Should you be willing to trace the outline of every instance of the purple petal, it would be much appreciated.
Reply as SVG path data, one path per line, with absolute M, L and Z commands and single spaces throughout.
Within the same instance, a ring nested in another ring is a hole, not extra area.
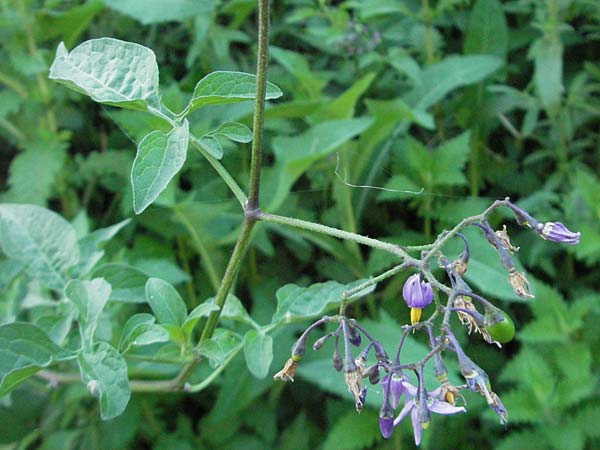
M 404 387 L 403 382 L 404 381 L 402 377 L 393 373 L 391 381 L 391 399 L 393 410 L 397 409 L 399 402 L 400 397 L 405 391 Z
M 447 415 L 454 414 L 461 412 L 466 412 L 466 409 L 463 407 L 457 407 L 450 404 L 446 402 L 433 399 L 433 401 L 428 407 L 429 410 L 437 414 Z
M 413 430 L 415 442 L 416 446 L 419 446 L 421 438 L 422 430 L 421 424 L 419 423 L 418 416 L 418 412 L 416 407 L 411 409 L 411 419 Z
M 384 439 L 388 439 L 391 435 L 393 430 L 394 424 L 394 419 L 392 418 L 380 418 L 379 421 L 379 425 L 381 433 Z
M 386 374 L 380 383 L 381 383 L 383 392 L 383 397 L 384 401 L 388 398 L 389 392 L 389 385 L 390 387 L 389 381 L 390 375 L 388 374 Z
M 393 423 L 395 427 L 396 426 L 405 418 L 408 413 L 415 409 L 415 405 L 416 405 L 414 400 L 411 400 L 406 402 L 399 414 L 394 421 Z
M 409 394 L 407 395 L 414 398 L 417 394 L 418 389 L 409 382 L 407 381 L 403 381 L 402 383 L 404 390 Z

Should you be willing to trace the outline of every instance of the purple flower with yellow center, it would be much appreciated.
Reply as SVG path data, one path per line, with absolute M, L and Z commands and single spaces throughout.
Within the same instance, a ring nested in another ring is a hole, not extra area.
M 566 228 L 562 223 L 558 222 L 539 223 L 537 230 L 541 237 L 549 241 L 574 245 L 579 244 L 580 232 L 575 233 Z
M 429 426 L 431 413 L 446 415 L 455 414 L 461 412 L 466 412 L 466 408 L 455 406 L 441 399 L 442 391 L 442 386 L 428 393 L 423 387 L 418 388 L 407 382 L 402 382 L 407 394 L 407 400 L 399 414 L 393 422 L 394 426 L 398 425 L 410 413 L 415 442 L 417 446 L 420 444 L 422 430 Z
M 433 291 L 429 282 L 421 280 L 421 275 L 418 273 L 409 277 L 404 284 L 402 292 L 405 302 L 411 309 L 411 325 L 420 321 L 422 308 L 426 307 L 432 302 L 433 296 Z

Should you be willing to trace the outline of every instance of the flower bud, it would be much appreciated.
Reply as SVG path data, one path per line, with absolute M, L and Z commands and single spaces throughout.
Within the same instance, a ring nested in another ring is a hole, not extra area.
M 313 350 L 317 351 L 318 350 L 321 348 L 326 341 L 328 339 L 333 335 L 332 333 L 328 333 L 315 341 L 313 345 Z
M 393 430 L 394 424 L 393 410 L 389 402 L 390 401 L 384 401 L 379 415 L 379 425 L 381 433 L 384 439 L 388 439 L 391 435 Z
M 573 232 L 569 230 L 560 222 L 539 223 L 536 230 L 543 239 L 554 242 L 575 245 L 579 243 L 580 237 L 580 232 Z
M 361 342 L 361 337 L 358 331 L 355 327 L 349 326 L 348 329 L 348 338 L 351 344 L 355 346 L 356 347 L 360 346 Z
M 337 344 L 334 348 L 333 359 L 332 357 L 333 366 L 338 372 L 342 370 L 343 367 L 343 363 Z

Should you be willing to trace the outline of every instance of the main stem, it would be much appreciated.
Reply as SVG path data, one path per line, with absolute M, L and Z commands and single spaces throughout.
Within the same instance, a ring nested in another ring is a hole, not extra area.
M 244 256 L 250 243 L 251 232 L 258 218 L 260 176 L 261 172 L 262 132 L 264 125 L 264 112 L 266 89 L 268 50 L 269 0 L 258 0 L 258 37 L 256 93 L 253 123 L 253 139 L 251 155 L 250 182 L 248 200 L 244 208 L 245 216 L 235 246 L 215 297 L 215 303 L 220 309 L 210 314 L 201 334 L 196 350 L 200 348 L 205 341 L 211 338 L 219 320 L 221 311 L 239 271 Z M 184 366 L 179 374 L 172 382 L 173 389 L 181 389 L 192 372 L 200 361 L 200 357 L 196 356 L 194 360 Z
M 251 211 L 258 209 L 262 155 L 262 144 L 266 90 L 268 57 L 269 4 L 269 0 L 258 0 L 258 23 L 259 31 L 258 36 L 256 93 L 253 122 L 253 135 L 250 170 L 250 182 L 247 209 Z

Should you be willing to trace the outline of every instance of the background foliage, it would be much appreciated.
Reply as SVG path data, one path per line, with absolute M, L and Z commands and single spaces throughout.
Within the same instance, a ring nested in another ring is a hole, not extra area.
M 509 428 L 500 428 L 479 397 L 467 396 L 469 414 L 434 420 L 422 448 L 533 448 L 580 449 L 600 446 L 598 376 L 600 347 L 598 262 L 600 258 L 600 145 L 598 131 L 600 108 L 600 5 L 594 0 L 422 0 L 377 0 L 343 1 L 284 0 L 273 2 L 269 79 L 285 93 L 266 110 L 265 165 L 261 204 L 266 211 L 282 213 L 405 244 L 423 244 L 465 216 L 479 213 L 495 199 L 509 196 L 540 220 L 559 220 L 583 234 L 579 247 L 549 246 L 507 222 L 514 243 L 521 246 L 520 261 L 533 281 L 536 299 L 525 304 L 513 295 L 495 256 L 475 235 L 467 280 L 515 317 L 518 339 L 498 351 L 471 337 L 470 354 L 490 375 L 509 412 Z M 191 148 L 183 170 L 149 209 L 134 217 L 129 175 L 137 144 L 149 132 L 165 125 L 151 115 L 99 105 L 46 78 L 60 40 L 70 50 L 83 40 L 108 36 L 142 44 L 157 53 L 163 101 L 174 111 L 182 111 L 199 79 L 215 70 L 255 71 L 255 1 L 16 0 L 0 3 L 0 165 L 3 203 L 28 203 L 53 209 L 73 225 L 74 233 L 55 250 L 86 240 L 91 257 L 107 241 L 93 276 L 110 280 L 112 291 L 88 281 L 69 282 L 66 293 L 74 304 L 84 295 L 93 296 L 103 313 L 68 309 L 47 287 L 57 280 L 33 281 L 5 248 L 0 265 L 0 323 L 27 320 L 37 324 L 55 340 L 64 339 L 71 321 L 78 320 L 84 337 L 94 335 L 126 352 L 130 376 L 162 378 L 176 374 L 175 354 L 151 315 L 121 331 L 129 316 L 152 310 L 135 302 L 145 298 L 144 288 L 173 299 L 174 311 L 160 311 L 149 302 L 159 323 L 185 328 L 188 320 L 201 320 L 206 311 L 189 312 L 214 295 L 241 220 L 240 207 L 203 157 Z M 320 312 L 301 312 L 298 320 L 264 336 L 260 325 L 278 322 L 276 290 L 290 282 L 301 286 L 332 280 L 346 284 L 384 270 L 394 263 L 387 255 L 325 237 L 263 223 L 258 225 L 236 287 L 237 309 L 226 314 L 220 352 L 204 349 L 214 368 L 229 363 L 211 386 L 196 394 L 133 394 L 123 415 L 103 422 L 98 404 L 80 382 L 53 387 L 34 377 L 0 401 L 0 444 L 6 448 L 302 449 L 412 448 L 408 426 L 383 443 L 377 428 L 377 395 L 372 391 L 362 415 L 356 415 L 345 386 L 324 353 L 309 354 L 292 386 L 273 383 L 271 376 L 289 355 L 289 348 L 307 316 Z M 353 314 L 384 340 L 395 341 L 409 314 L 399 300 L 405 276 L 399 275 L 353 306 Z M 191 132 L 204 137 L 224 122 L 237 121 L 251 127 L 251 101 L 200 109 L 188 117 Z M 248 179 L 248 145 L 213 132 L 210 142 L 236 180 L 244 187 Z M 263 354 L 272 335 L 273 365 L 251 357 L 253 350 Z M 152 345 L 141 346 L 130 333 L 141 324 Z M 56 361 L 69 358 L 48 342 L 46 349 Z M 48 233 L 65 225 L 54 215 L 48 218 Z M 192 378 L 200 381 L 213 369 L 203 366 Z M 348 186 L 385 186 L 386 191 Z M 112 417 L 111 409 L 102 407 L 102 417 Z M 507 217 L 497 216 L 493 225 L 500 226 Z

